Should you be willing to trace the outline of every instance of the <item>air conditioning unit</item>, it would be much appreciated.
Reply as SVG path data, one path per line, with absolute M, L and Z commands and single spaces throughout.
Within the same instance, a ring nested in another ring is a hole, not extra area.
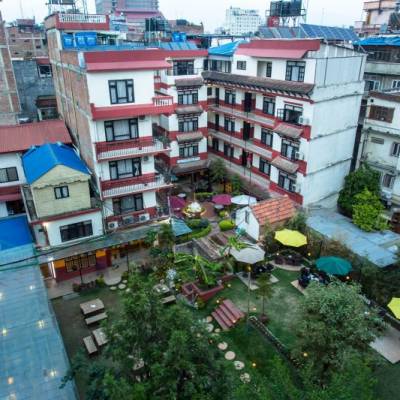
M 139 217 L 139 221 L 141 222 L 145 222 L 150 220 L 150 216 L 147 212 L 146 214 L 141 214 Z
M 111 230 L 117 229 L 119 225 L 117 221 L 112 221 L 114 222 L 109 222 L 108 225 L 108 229 Z
M 296 151 L 294 156 L 296 160 L 304 160 L 304 154 L 299 151 Z
M 299 118 L 299 124 L 302 125 L 309 125 L 310 121 L 309 118 L 308 118 L 301 116 Z
M 132 216 L 125 216 L 127 217 L 123 217 L 122 222 L 123 225 L 130 225 L 134 223 L 135 223 L 135 218 Z
M 143 159 L 144 162 L 148 162 L 150 159 L 150 157 L 148 156 L 144 156 Z
M 139 120 L 143 120 L 142 121 L 146 119 L 146 116 L 144 115 L 140 115 L 139 118 Z

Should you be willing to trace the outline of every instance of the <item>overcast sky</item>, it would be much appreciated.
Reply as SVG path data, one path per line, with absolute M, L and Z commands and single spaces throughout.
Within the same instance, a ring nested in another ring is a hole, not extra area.
M 198 1 L 190 0 L 159 0 L 161 10 L 168 19 L 184 18 L 196 22 L 203 22 L 207 31 L 212 31 L 223 24 L 226 9 L 233 6 L 258 9 L 263 16 L 265 14 L 266 4 L 270 2 L 266 0 L 202 0 Z M 363 0 L 309 0 L 308 17 L 308 23 L 340 26 L 344 26 L 352 25 L 356 20 L 360 20 L 362 13 L 362 8 Z M 0 9 L 6 21 L 11 21 L 21 17 L 21 7 L 23 12 L 24 17 L 30 17 L 34 15 L 38 21 L 41 21 L 47 13 L 46 0 L 0 0 Z M 94 0 L 87 0 L 91 12 L 94 12 Z

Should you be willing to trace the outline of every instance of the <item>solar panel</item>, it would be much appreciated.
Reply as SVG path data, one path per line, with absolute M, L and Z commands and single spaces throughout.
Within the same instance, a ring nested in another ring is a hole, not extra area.
M 327 40 L 344 41 L 357 41 L 358 37 L 352 29 L 324 26 L 308 24 L 302 24 L 301 28 L 307 37 L 312 38 L 322 38 Z

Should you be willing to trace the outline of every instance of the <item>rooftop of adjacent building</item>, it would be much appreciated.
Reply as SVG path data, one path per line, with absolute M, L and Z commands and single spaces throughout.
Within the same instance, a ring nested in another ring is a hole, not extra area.
M 71 144 L 72 141 L 64 121 L 58 120 L 46 120 L 48 121 L 37 122 L 25 124 L 15 125 L 0 126 L 0 153 L 24 152 L 33 146 L 39 146 L 48 142 L 60 142 L 66 144 Z

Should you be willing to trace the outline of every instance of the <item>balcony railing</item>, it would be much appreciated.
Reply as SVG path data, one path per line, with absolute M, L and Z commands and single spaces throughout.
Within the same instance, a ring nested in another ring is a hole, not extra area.
M 167 70 L 167 75 L 170 76 L 188 76 L 197 75 L 201 74 L 204 70 L 203 68 L 173 68 Z
M 154 106 L 161 107 L 168 106 L 172 106 L 173 104 L 173 97 L 171 96 L 157 96 L 153 97 L 153 102 Z
M 107 23 L 107 17 L 104 15 L 94 15 L 76 14 L 64 13 L 60 13 L 58 16 L 60 22 L 65 23 L 91 23 L 100 24 Z
M 285 122 L 296 125 L 300 125 L 300 118 L 303 114 L 300 112 L 287 109 L 278 109 L 277 112 L 277 118 Z
M 162 76 L 154 76 L 154 83 L 159 84 L 162 82 L 161 77 Z
M 105 181 L 101 183 L 103 195 L 103 198 L 109 198 L 123 196 L 135 193 L 147 191 L 152 190 L 157 190 L 162 188 L 166 188 L 172 186 L 160 175 L 151 174 L 142 176 L 112 181 Z
M 158 153 L 165 152 L 170 150 L 168 146 L 160 141 L 152 137 L 148 138 L 143 138 L 121 141 L 96 143 L 97 161 L 102 161 L 125 157 L 145 155 L 151 153 Z

